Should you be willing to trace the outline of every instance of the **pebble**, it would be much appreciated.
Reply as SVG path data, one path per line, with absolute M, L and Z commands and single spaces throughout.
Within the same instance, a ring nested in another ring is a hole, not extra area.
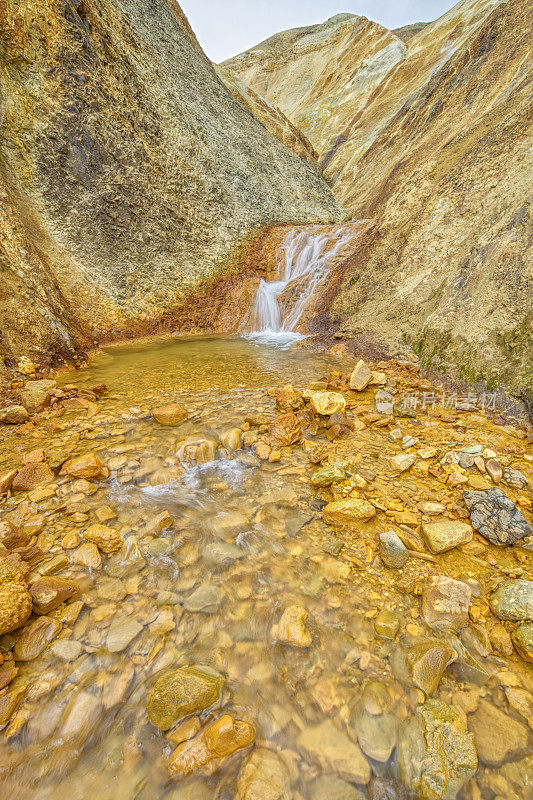
M 106 646 L 109 652 L 115 653 L 121 652 L 127 648 L 132 641 L 136 638 L 143 628 L 143 626 L 137 619 L 130 617 L 124 617 L 113 621 L 109 629 L 106 639 Z
M 219 587 L 212 584 L 206 583 L 201 585 L 190 595 L 183 602 L 184 608 L 191 612 L 197 612 L 210 613 L 214 612 L 220 607 L 226 596 L 224 591 Z

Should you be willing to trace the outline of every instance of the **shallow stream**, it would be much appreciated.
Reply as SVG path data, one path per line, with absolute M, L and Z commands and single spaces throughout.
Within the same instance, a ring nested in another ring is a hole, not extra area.
M 239 339 L 163 339 L 108 348 L 86 369 L 62 377 L 60 383 L 85 388 L 105 382 L 109 395 L 95 403 L 68 407 L 52 419 L 57 426 L 37 427 L 30 435 L 1 434 L 0 466 L 7 467 L 35 447 L 53 457 L 95 452 L 110 472 L 106 479 L 87 483 L 59 477 L 48 494 L 15 495 L 0 506 L 1 517 L 12 518 L 25 503 L 29 515 L 45 518 L 37 543 L 56 563 L 51 572 L 80 581 L 81 597 L 49 614 L 61 622 L 61 632 L 36 659 L 18 663 L 19 675 L 3 694 L 18 692 L 18 703 L 0 735 L 1 800 L 230 800 L 236 796 L 248 800 L 347 800 L 413 797 L 400 786 L 396 745 L 400 729 L 426 699 L 406 667 L 406 656 L 429 639 L 455 649 L 455 659 L 443 673 L 433 697 L 455 707 L 465 722 L 488 702 L 528 736 L 533 722 L 533 668 L 514 653 L 506 654 L 491 645 L 486 598 L 497 576 L 531 576 L 531 552 L 473 542 L 435 557 L 411 557 L 402 570 L 387 569 L 379 559 L 378 533 L 403 526 L 414 531 L 423 517 L 420 503 L 442 502 L 444 517 L 456 517 L 460 494 L 425 470 L 392 475 L 388 459 L 404 451 L 387 428 L 373 427 L 370 421 L 331 444 L 325 430 L 310 425 L 303 438 L 331 448 L 361 478 L 362 494 L 377 501 L 377 515 L 343 531 L 324 524 L 321 508 L 332 497 L 311 487 L 310 478 L 316 470 L 303 447 L 282 448 L 281 461 L 259 460 L 252 445 L 233 450 L 223 446 L 228 430 L 244 427 L 249 441 L 277 416 L 274 392 L 289 382 L 301 389 L 337 370 L 349 375 L 353 362 L 294 347 L 286 350 Z M 255 791 L 237 779 L 254 750 L 242 749 L 220 762 L 212 774 L 201 770 L 187 778 L 170 776 L 165 763 L 176 744 L 149 722 L 145 706 L 155 678 L 172 668 L 197 664 L 224 678 L 221 700 L 199 716 L 202 725 L 224 712 L 255 727 L 257 748 L 272 750 L 278 762 Z M 403 435 L 418 439 L 407 453 L 423 448 L 491 447 L 531 476 L 531 462 L 523 459 L 528 447 L 514 430 L 496 426 L 481 414 L 455 415 L 463 426 L 421 413 L 397 421 Z M 435 572 L 470 582 L 477 614 L 458 636 L 438 636 L 420 616 L 420 587 Z M 495 764 L 482 763 L 457 796 L 467 800 L 533 798 L 532 752 L 526 744 Z M 77 561 L 77 546 L 88 526 L 101 522 L 119 532 L 125 545 L 93 568 Z M 275 636 L 282 612 L 293 605 L 305 609 L 311 646 L 293 647 Z M 178 427 L 157 425 L 150 410 L 172 401 L 185 405 L 189 419 Z M 350 400 L 357 420 L 374 411 L 374 386 Z M 189 437 L 210 441 L 182 455 L 176 445 Z M 198 465 L 193 455 L 212 446 L 215 457 Z M 352 752 L 357 739 L 364 752 L 359 762 Z M 7 651 L 11 634 L 0 638 L 0 650 Z M 514 500 L 525 491 L 507 490 Z

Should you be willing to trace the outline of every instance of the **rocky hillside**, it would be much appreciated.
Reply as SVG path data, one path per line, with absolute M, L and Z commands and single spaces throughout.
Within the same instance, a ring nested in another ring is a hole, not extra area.
M 192 293 L 232 265 L 240 247 L 267 222 L 336 222 L 344 216 L 315 165 L 310 148 L 296 132 L 300 156 L 283 145 L 224 86 L 200 48 L 175 0 L 24 0 L 16 4 L 0 1 L 0 354 L 9 362 L 24 353 L 40 362 L 71 357 L 95 341 L 125 331 L 147 331 Z
M 372 23 L 345 14 L 315 28 L 283 33 L 226 64 L 288 114 L 311 140 L 337 196 L 356 217 L 377 217 L 381 225 L 377 236 L 348 273 L 330 313 L 338 336 L 376 342 L 392 350 L 409 343 L 425 362 L 468 379 L 507 384 L 516 394 L 533 397 L 531 194 L 532 16 L 525 0 L 464 0 L 434 23 L 429 24 L 406 42 L 382 29 Z

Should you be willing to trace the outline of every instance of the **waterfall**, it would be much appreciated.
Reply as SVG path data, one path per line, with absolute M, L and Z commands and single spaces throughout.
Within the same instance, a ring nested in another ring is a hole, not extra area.
M 253 330 L 245 335 L 255 340 L 289 344 L 304 337 L 296 329 L 311 298 L 330 273 L 335 259 L 361 229 L 352 223 L 333 227 L 313 226 L 291 229 L 281 244 L 281 264 L 277 278 L 271 281 L 261 280 L 254 300 L 251 316 Z

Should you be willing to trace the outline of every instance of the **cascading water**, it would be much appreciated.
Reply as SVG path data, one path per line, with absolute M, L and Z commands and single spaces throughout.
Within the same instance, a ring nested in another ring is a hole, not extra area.
M 350 224 L 325 228 L 322 226 L 310 226 L 304 229 L 296 228 L 289 232 L 281 245 L 282 255 L 282 263 L 277 280 L 267 281 L 261 279 L 255 298 L 251 315 L 253 330 L 245 335 L 250 339 L 287 346 L 304 337 L 296 329 L 310 300 L 328 275 L 335 259 L 351 242 L 360 229 L 358 225 Z

